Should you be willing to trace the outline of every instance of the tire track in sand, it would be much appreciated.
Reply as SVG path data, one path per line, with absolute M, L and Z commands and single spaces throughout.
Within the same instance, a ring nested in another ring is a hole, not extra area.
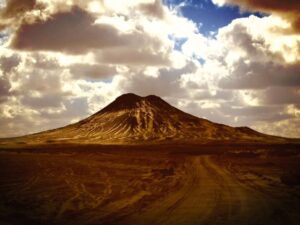
M 130 224 L 143 225 L 150 224 L 177 225 L 222 224 L 261 224 L 271 214 L 270 206 L 265 197 L 259 192 L 237 181 L 231 173 L 224 168 L 217 165 L 213 161 L 209 156 L 194 156 L 187 158 L 185 165 L 186 170 L 183 185 L 179 190 L 169 193 L 163 198 L 150 205 L 142 211 L 126 218 L 119 224 Z

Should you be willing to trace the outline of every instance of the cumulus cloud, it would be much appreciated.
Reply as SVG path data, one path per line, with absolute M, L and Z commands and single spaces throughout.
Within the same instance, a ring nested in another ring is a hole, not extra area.
M 226 76 L 220 77 L 219 83 L 219 87 L 229 89 L 262 89 L 274 86 L 282 86 L 299 87 L 300 83 L 299 72 L 300 74 L 300 52 L 297 50 L 300 39 L 300 35 L 286 36 L 276 32 L 270 28 L 280 28 L 285 26 L 285 23 L 279 19 L 271 16 L 262 18 L 251 16 L 249 18 L 237 19 L 227 26 L 219 30 L 215 40 L 218 44 L 219 51 L 211 51 L 205 59 L 210 60 L 213 58 L 217 59 L 227 69 Z
M 85 54 L 92 52 L 100 63 L 143 65 L 165 65 L 171 63 L 172 47 L 172 43 L 168 36 L 176 32 L 177 28 L 171 26 L 182 20 L 176 19 L 176 16 L 171 13 L 166 14 L 165 9 L 160 1 L 149 2 L 145 3 L 141 2 L 135 5 L 135 19 L 126 18 L 125 15 L 111 15 L 109 10 L 113 10 L 107 6 L 106 13 L 99 15 L 75 5 L 68 9 L 56 11 L 49 16 L 44 17 L 36 16 L 34 20 L 24 20 L 18 27 L 11 40 L 10 46 L 17 50 L 63 52 L 71 55 L 78 54 Z M 160 17 L 160 21 L 152 21 L 151 16 Z M 170 28 L 162 35 L 161 30 L 166 27 Z M 145 16 L 140 13 L 150 14 L 148 20 L 145 20 Z M 191 23 L 183 20 L 188 25 Z M 133 5 L 128 6 L 133 8 Z
M 74 120 L 77 120 L 83 116 L 87 116 L 89 108 L 82 103 L 87 102 L 87 97 L 81 93 L 77 93 L 76 86 L 66 68 L 58 66 L 59 64 L 56 59 L 49 56 L 44 56 L 40 54 L 19 54 L 15 53 L 15 55 L 2 57 L 1 61 L 3 66 L 3 57 L 6 67 L 0 66 L 0 73 L 5 71 L 5 76 L 0 76 L 0 112 L 1 136 L 11 136 L 22 135 L 31 132 L 35 132 L 68 124 Z M 82 109 L 76 106 L 79 102 L 84 108 Z M 16 64 L 12 59 L 18 59 Z M 74 108 L 78 111 L 73 112 Z
M 286 0 L 288 1 L 275 0 L 269 1 L 271 0 L 213 0 L 213 2 L 219 5 L 230 4 L 238 5 L 244 10 L 249 10 L 268 13 L 272 14 L 276 14 L 289 21 L 290 21 L 293 31 L 297 32 L 298 34 L 300 31 L 300 2 L 297 0 Z
M 14 136 L 53 128 L 75 122 L 97 111 L 123 93 L 132 92 L 142 95 L 156 94 L 164 98 L 174 105 L 197 116 L 206 118 L 216 122 L 237 126 L 249 126 L 271 134 L 285 135 L 289 132 L 294 136 L 300 135 L 291 129 L 299 122 L 299 86 L 300 38 L 298 34 L 291 30 L 292 17 L 285 16 L 280 12 L 261 18 L 254 16 L 235 20 L 217 31 L 215 35 L 207 37 L 199 32 L 197 25 L 176 12 L 176 8 L 170 10 L 158 0 L 138 0 L 134 1 L 112 0 L 78 0 L 66 1 L 26 0 L 22 1 L 10 0 L 0 12 L 0 27 L 7 29 L 0 34 L 0 125 L 3 131 L 0 136 Z M 221 4 L 242 4 L 245 9 L 259 10 L 245 1 L 229 1 L 214 0 Z
M 259 99 L 258 100 L 261 105 L 279 105 L 296 104 L 300 104 L 300 88 L 298 87 L 287 87 L 282 86 L 278 87 L 270 87 L 266 89 L 258 91 L 252 93 L 253 98 Z
M 144 13 L 148 15 L 156 17 L 162 19 L 165 15 L 165 13 L 164 8 L 161 1 L 159 0 L 155 0 L 154 2 L 150 3 L 142 3 L 139 5 L 139 9 Z
M 189 97 L 195 101 L 181 105 L 198 116 L 203 116 L 211 120 L 238 126 L 247 125 L 260 130 L 260 131 L 279 135 L 285 135 L 289 132 L 283 132 L 278 129 L 272 130 L 272 126 L 287 130 L 292 133 L 295 132 L 288 127 L 289 121 L 295 121 L 295 116 L 289 114 L 285 109 L 288 104 L 299 105 L 300 101 L 299 91 L 300 57 L 299 44 L 300 36 L 296 34 L 277 32 L 288 27 L 288 23 L 276 16 L 268 16 L 261 18 L 254 16 L 235 20 L 226 26 L 220 29 L 214 37 L 206 38 L 199 36 L 187 41 L 183 46 L 184 53 L 205 60 L 198 72 L 190 75 L 185 75 L 183 80 L 189 89 L 194 89 L 192 93 Z M 201 90 L 199 84 L 203 83 L 203 79 L 207 80 L 208 87 L 209 91 L 205 90 Z M 192 47 L 190 46 L 198 46 L 198 48 Z M 223 100 L 220 96 L 224 96 Z
M 6 28 L 14 28 L 24 21 L 22 20 L 26 17 L 31 17 L 27 14 L 33 10 L 40 10 L 44 9 L 44 7 L 43 3 L 38 3 L 37 0 L 7 0 L 5 6 L 0 8 L 0 30 L 2 30 Z
M 300 108 L 296 106 L 298 105 L 293 104 L 285 105 L 285 109 L 281 111 L 281 115 L 282 114 L 288 115 L 288 118 L 286 119 L 270 121 L 266 121 L 254 122 L 254 123 L 253 127 L 264 132 L 269 133 L 274 135 L 278 135 L 280 133 L 282 136 L 299 138 L 300 134 L 299 128 L 300 124 Z
M 95 18 L 87 12 L 77 7 L 73 7 L 70 11 L 57 13 L 53 15 L 45 20 L 38 20 L 32 23 L 25 23 L 21 25 L 15 34 L 11 44 L 14 49 L 28 50 L 63 51 L 67 53 L 71 53 L 76 54 L 85 53 L 93 49 L 115 47 L 122 45 L 133 45 L 132 40 L 134 36 L 125 34 L 123 35 L 115 28 L 106 24 L 95 24 Z
M 9 81 L 6 77 L 0 77 L 0 104 L 5 101 L 7 100 L 7 98 L 10 94 L 11 85 Z
M 3 74 L 7 74 L 11 72 L 14 68 L 18 66 L 21 60 L 17 54 L 13 54 L 15 55 L 7 56 L 3 55 L 5 56 L 0 57 L 0 64 L 1 70 Z
M 181 23 L 186 25 L 186 31 L 190 28 L 194 29 L 191 22 L 172 13 L 159 1 L 144 0 L 128 2 L 119 1 L 89 1 L 73 0 L 69 5 L 64 1 L 38 1 L 11 1 L 1 11 L 1 22 L 5 21 L 5 26 L 13 28 L 8 34 L 10 38 L 2 39 L 0 57 L 0 79 L 1 101 L 0 108 L 1 118 L 0 122 L 5 131 L 1 136 L 13 136 L 61 126 L 80 119 L 98 110 L 126 90 L 133 89 L 147 77 L 143 71 L 149 71 L 149 67 L 155 70 L 170 70 L 170 66 L 175 65 L 175 68 L 185 67 L 186 59 L 178 52 L 172 52 L 173 41 L 169 39 L 169 35 L 179 34 L 176 24 Z M 162 76 L 151 80 L 153 84 L 159 84 Z M 13 10 L 17 10 L 15 15 L 8 16 Z M 155 88 L 150 93 L 157 92 Z M 44 7 L 41 12 L 39 7 Z M 132 78 L 133 82 L 127 82 Z M 14 133 L 14 129 L 20 131 Z
M 70 71 L 74 78 L 80 79 L 81 78 L 101 79 L 108 78 L 112 77 L 112 76 L 117 74 L 117 69 L 116 67 L 103 64 L 89 64 L 80 63 L 76 64 L 73 64 L 69 67 Z
M 61 103 L 62 97 L 61 95 L 53 95 L 53 94 L 51 95 L 44 96 L 38 97 L 25 97 L 21 98 L 21 103 L 26 106 L 28 106 L 35 109 L 39 109 L 48 107 L 55 108 L 61 107 Z
M 150 95 L 154 93 L 159 96 L 164 97 L 176 96 L 179 97 L 187 96 L 187 91 L 181 84 L 180 77 L 185 74 L 195 72 L 196 68 L 196 64 L 190 63 L 185 66 L 185 67 L 177 69 L 171 68 L 154 69 L 153 71 L 149 71 L 142 69 L 133 69 L 127 72 L 126 76 L 122 76 L 118 81 L 117 88 L 124 93 L 129 92 L 133 92 L 143 96 Z M 147 85 L 144 84 L 147 83 Z
M 300 64 L 283 65 L 277 64 L 273 62 L 268 62 L 264 63 L 252 61 L 247 63 L 242 59 L 232 65 L 233 69 L 231 75 L 221 79 L 219 84 L 221 88 L 232 89 L 261 89 L 266 88 L 272 86 L 281 86 L 300 87 Z
M 171 60 L 169 54 L 171 52 L 165 51 L 167 52 L 162 52 L 152 51 L 146 47 L 146 49 L 133 49 L 129 47 L 125 47 L 123 48 L 118 48 L 117 50 L 113 49 L 111 49 L 100 51 L 96 54 L 98 61 L 105 63 L 119 64 L 142 65 L 158 65 L 156 66 L 162 65 L 166 65 L 171 64 Z
M 7 0 L 6 3 L 6 7 L 5 7 L 0 11 L 1 13 L 0 15 L 5 18 L 9 18 L 19 16 L 17 15 L 22 14 L 35 8 L 36 4 L 36 0 L 21 0 L 23 1 L 17 0 Z
M 20 62 L 20 58 L 17 55 L 13 54 L 15 55 L 5 56 L 6 55 L 0 56 L 0 104 L 6 102 L 9 96 L 13 95 L 14 93 L 14 91 L 12 89 L 11 80 L 10 82 L 9 76 L 12 72 L 18 66 Z

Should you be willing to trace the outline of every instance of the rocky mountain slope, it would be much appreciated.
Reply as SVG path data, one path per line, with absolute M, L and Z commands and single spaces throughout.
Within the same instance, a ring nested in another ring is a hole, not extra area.
M 97 113 L 77 123 L 61 128 L 19 138 L 19 140 L 28 143 L 55 143 L 59 142 L 76 143 L 118 144 L 168 143 L 190 143 L 195 144 L 212 142 L 216 141 L 233 142 L 279 142 L 284 140 L 283 138 L 275 137 L 263 134 L 246 127 L 238 127 L 236 128 L 216 123 L 190 115 L 172 106 L 157 96 L 151 95 L 146 97 L 142 97 L 134 94 L 124 94 Z

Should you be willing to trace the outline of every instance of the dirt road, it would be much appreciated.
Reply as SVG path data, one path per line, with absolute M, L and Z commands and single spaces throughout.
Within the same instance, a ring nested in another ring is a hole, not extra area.
M 4 152 L 0 154 L 0 224 L 23 225 L 23 224 L 80 225 L 219 225 L 300 225 L 300 199 L 298 187 L 289 187 L 278 181 L 278 176 L 282 171 L 274 164 L 260 162 L 261 158 L 243 158 L 242 167 L 231 168 L 231 163 L 240 162 L 242 158 L 225 158 L 217 154 L 209 155 L 198 154 L 194 155 L 183 153 L 178 154 L 147 151 L 109 151 L 85 152 L 77 153 L 73 152 L 41 153 L 14 153 Z M 278 158 L 279 163 L 283 159 L 289 164 L 292 160 L 295 164 L 299 159 L 290 157 Z M 276 162 L 270 157 L 269 162 Z
M 123 224 L 162 224 L 179 225 L 214 224 L 247 224 L 251 225 L 268 224 L 299 224 L 299 220 L 292 221 L 287 214 L 282 211 L 283 206 L 281 201 L 279 202 L 271 196 L 254 189 L 248 185 L 238 182 L 235 176 L 225 169 L 220 167 L 208 156 L 190 157 L 185 164 L 185 178 L 183 187 L 175 192 L 166 194 L 166 197 L 149 206 L 146 210 L 137 215 L 136 214 L 121 223 Z

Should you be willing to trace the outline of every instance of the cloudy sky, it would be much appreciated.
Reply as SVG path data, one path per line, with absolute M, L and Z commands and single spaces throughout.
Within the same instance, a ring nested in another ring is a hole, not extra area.
M 97 111 L 123 93 L 132 92 L 143 96 L 153 94 L 160 96 L 172 104 L 189 113 L 217 122 L 235 126 L 248 126 L 265 133 L 291 137 L 300 137 L 300 0 L 290 0 L 159 0 L 0 0 L 0 137 L 16 136 L 59 127 L 80 120 Z

